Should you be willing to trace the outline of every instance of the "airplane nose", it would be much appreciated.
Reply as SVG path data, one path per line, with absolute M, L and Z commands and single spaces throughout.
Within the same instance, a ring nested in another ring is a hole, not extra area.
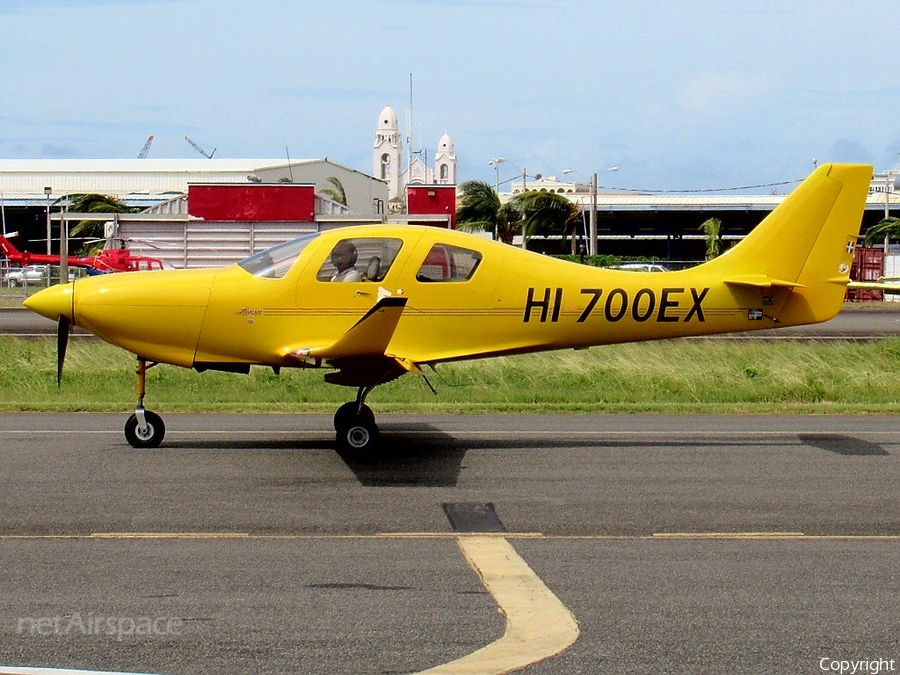
M 26 299 L 23 304 L 26 308 L 56 322 L 61 315 L 74 324 L 74 282 L 66 284 L 56 285 L 40 291 Z

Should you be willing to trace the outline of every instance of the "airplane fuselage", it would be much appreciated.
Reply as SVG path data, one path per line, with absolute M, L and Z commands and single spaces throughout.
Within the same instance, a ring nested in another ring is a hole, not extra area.
M 222 269 L 140 273 L 78 280 L 74 293 L 74 323 L 146 359 L 189 367 L 199 363 L 241 363 L 284 366 L 304 365 L 289 357 L 295 350 L 327 346 L 353 326 L 383 295 L 406 298 L 406 306 L 385 351 L 423 364 L 496 354 L 567 348 L 578 348 L 611 343 L 775 327 L 774 312 L 783 305 L 788 290 L 731 288 L 691 270 L 648 274 L 591 268 L 540 256 L 476 237 L 430 228 L 375 226 L 326 234 L 307 246 L 283 278 L 259 278 L 237 265 Z M 385 277 L 377 281 L 331 282 L 308 272 L 321 268 L 335 242 L 341 238 L 366 239 L 399 238 L 403 243 Z M 434 247 L 448 244 L 481 254 L 480 263 L 470 278 L 462 281 L 423 280 L 418 274 Z

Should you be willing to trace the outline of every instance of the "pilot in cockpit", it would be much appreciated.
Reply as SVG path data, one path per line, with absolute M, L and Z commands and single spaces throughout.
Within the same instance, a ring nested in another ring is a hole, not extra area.
M 355 266 L 358 256 L 356 247 L 351 241 L 341 241 L 335 247 L 330 255 L 332 263 L 335 267 L 335 271 L 329 280 L 338 281 L 357 282 L 362 281 L 362 276 Z

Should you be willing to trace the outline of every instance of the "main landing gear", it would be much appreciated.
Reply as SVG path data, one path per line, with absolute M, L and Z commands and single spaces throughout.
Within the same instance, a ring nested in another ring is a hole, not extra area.
M 132 447 L 139 448 L 155 448 L 161 444 L 165 435 L 165 426 L 161 417 L 157 414 L 144 408 L 143 402 L 145 393 L 146 371 L 158 363 L 149 363 L 144 359 L 138 358 L 137 375 L 137 393 L 138 397 L 135 411 L 127 420 L 124 429 L 125 438 Z
M 339 408 L 334 417 L 334 425 L 336 432 L 336 443 L 339 451 L 355 454 L 367 453 L 377 449 L 379 438 L 379 430 L 372 411 L 364 402 L 366 397 L 374 387 L 370 386 L 361 386 L 358 390 L 356 401 L 346 403 Z

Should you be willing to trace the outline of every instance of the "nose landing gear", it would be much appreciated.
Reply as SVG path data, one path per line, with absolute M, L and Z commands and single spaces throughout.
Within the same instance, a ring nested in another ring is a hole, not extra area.
M 135 411 L 127 420 L 124 429 L 125 438 L 132 447 L 139 448 L 155 448 L 161 444 L 165 435 L 165 425 L 161 417 L 157 414 L 144 408 L 143 402 L 145 393 L 146 371 L 158 363 L 152 363 L 148 364 L 146 360 L 139 357 L 136 373 L 137 377 L 137 393 L 138 397 Z

